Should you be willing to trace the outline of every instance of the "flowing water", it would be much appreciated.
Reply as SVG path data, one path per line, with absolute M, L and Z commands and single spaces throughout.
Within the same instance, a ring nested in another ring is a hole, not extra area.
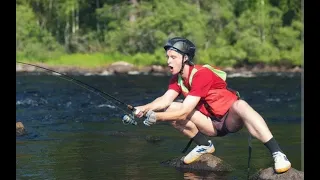
M 233 167 L 235 171 L 225 174 L 192 172 L 185 172 L 171 167 L 163 166 L 160 162 L 183 156 L 181 152 L 189 140 L 165 122 L 149 127 L 143 125 L 142 120 L 138 120 L 137 126 L 123 124 L 121 120 L 127 108 L 108 98 L 104 98 L 56 75 L 33 73 L 16 73 L 16 121 L 22 121 L 27 131 L 26 135 L 16 137 L 16 179 L 70 179 L 85 180 L 118 179 L 122 180 L 177 179 L 246 179 L 247 175 L 248 151 L 248 134 L 245 128 L 235 134 L 230 134 L 224 137 L 217 137 L 211 138 L 216 148 L 214 155 L 222 159 Z M 264 117 L 273 134 L 295 169 L 303 170 L 303 135 L 301 101 L 301 75 L 286 73 L 267 73 L 252 77 L 234 77 L 227 80 L 230 87 L 239 91 L 242 97 Z M 119 99 L 124 102 L 135 106 L 148 103 L 166 91 L 169 76 L 129 75 L 105 76 L 80 76 L 72 76 Z M 260 169 L 271 167 L 273 161 L 266 147 L 256 139 L 252 139 L 252 152 L 250 164 L 250 176 Z M 190 150 L 196 145 L 192 143 Z M 157 139 L 150 142 L 150 138 Z

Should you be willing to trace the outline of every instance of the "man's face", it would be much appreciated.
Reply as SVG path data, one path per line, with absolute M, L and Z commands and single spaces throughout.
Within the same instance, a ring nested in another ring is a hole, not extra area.
M 173 50 L 171 50 L 169 49 L 166 53 L 168 68 L 169 66 L 170 71 L 173 75 L 179 73 L 182 66 L 182 55 L 179 53 Z

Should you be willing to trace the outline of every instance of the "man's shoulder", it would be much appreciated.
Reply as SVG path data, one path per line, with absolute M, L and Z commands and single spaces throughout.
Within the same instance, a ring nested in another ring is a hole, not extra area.
M 195 73 L 207 75 L 209 74 L 212 74 L 212 70 L 209 69 L 209 68 L 201 66 L 200 65 L 198 69 L 197 67 L 197 72 Z
M 197 70 L 198 71 L 194 74 L 194 78 L 199 79 L 205 80 L 203 79 L 210 80 L 220 80 L 220 79 L 222 80 L 217 74 L 210 69 L 205 67 L 201 67 L 201 68 Z

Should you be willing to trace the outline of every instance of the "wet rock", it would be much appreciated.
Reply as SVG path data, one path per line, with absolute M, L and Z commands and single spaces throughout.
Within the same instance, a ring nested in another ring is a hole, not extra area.
M 111 72 L 110 72 L 106 70 L 103 71 L 99 74 L 103 76 L 109 75 L 113 75 L 115 73 Z
M 156 143 L 162 141 L 162 138 L 158 136 L 146 135 L 145 138 L 146 141 L 152 143 Z
M 301 72 L 301 68 L 297 66 L 295 67 L 294 68 L 289 71 L 291 72 Z
M 23 68 L 21 64 L 16 64 L 16 72 L 19 72 L 23 71 L 24 68 Z
M 181 169 L 190 171 L 194 170 L 195 171 L 206 171 L 225 172 L 230 172 L 234 170 L 232 167 L 221 159 L 211 154 L 203 154 L 199 159 L 194 162 L 190 164 L 185 164 L 183 163 L 183 159 L 185 156 L 172 159 L 167 161 L 161 162 L 162 165 L 176 167 L 174 168 Z
M 235 68 L 231 67 L 226 67 L 223 69 L 222 70 L 228 73 L 236 71 L 235 70 Z
M 26 134 L 26 131 L 23 124 L 20 122 L 16 122 L 16 136 L 22 136 Z
M 107 135 L 111 136 L 124 137 L 128 137 L 133 135 L 128 132 L 120 131 L 108 131 L 104 133 Z
M 163 73 L 167 72 L 167 69 L 165 67 L 158 65 L 152 65 L 151 68 L 152 68 L 152 72 L 156 72 Z
M 148 74 L 152 72 L 152 66 L 143 66 L 145 67 L 141 67 L 139 70 L 140 72 L 144 74 Z
M 37 70 L 37 68 L 36 67 L 22 64 L 16 64 L 16 72 L 33 72 Z
M 157 143 L 163 141 L 163 140 L 164 139 L 159 136 L 155 136 L 151 135 L 140 136 L 131 132 L 125 131 L 108 131 L 104 132 L 104 134 L 109 136 L 120 137 L 133 138 L 144 139 L 149 143 Z
M 107 70 L 112 73 L 128 73 L 130 71 L 136 70 L 135 69 L 134 65 L 123 61 L 120 61 L 118 62 L 113 63 L 109 66 L 108 66 Z
M 251 180 L 303 180 L 304 178 L 304 172 L 302 171 L 296 170 L 298 169 L 291 168 L 286 172 L 285 173 L 277 174 L 272 167 L 269 167 L 269 168 L 261 170 L 256 173 L 249 178 Z
M 128 74 L 131 75 L 139 75 L 141 73 L 139 71 L 135 70 L 133 71 L 129 71 Z
M 190 172 L 186 172 L 182 171 L 184 176 L 184 179 L 187 180 L 224 180 L 231 179 L 228 176 L 229 172 L 216 172 L 204 171 L 194 172 L 196 171 Z

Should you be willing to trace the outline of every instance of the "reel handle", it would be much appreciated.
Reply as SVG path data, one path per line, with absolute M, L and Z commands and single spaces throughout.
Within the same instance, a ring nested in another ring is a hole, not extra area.
M 136 115 L 140 113 L 140 110 L 135 108 L 136 107 L 130 106 L 132 105 L 127 105 L 128 109 L 132 111 L 134 115 Z

